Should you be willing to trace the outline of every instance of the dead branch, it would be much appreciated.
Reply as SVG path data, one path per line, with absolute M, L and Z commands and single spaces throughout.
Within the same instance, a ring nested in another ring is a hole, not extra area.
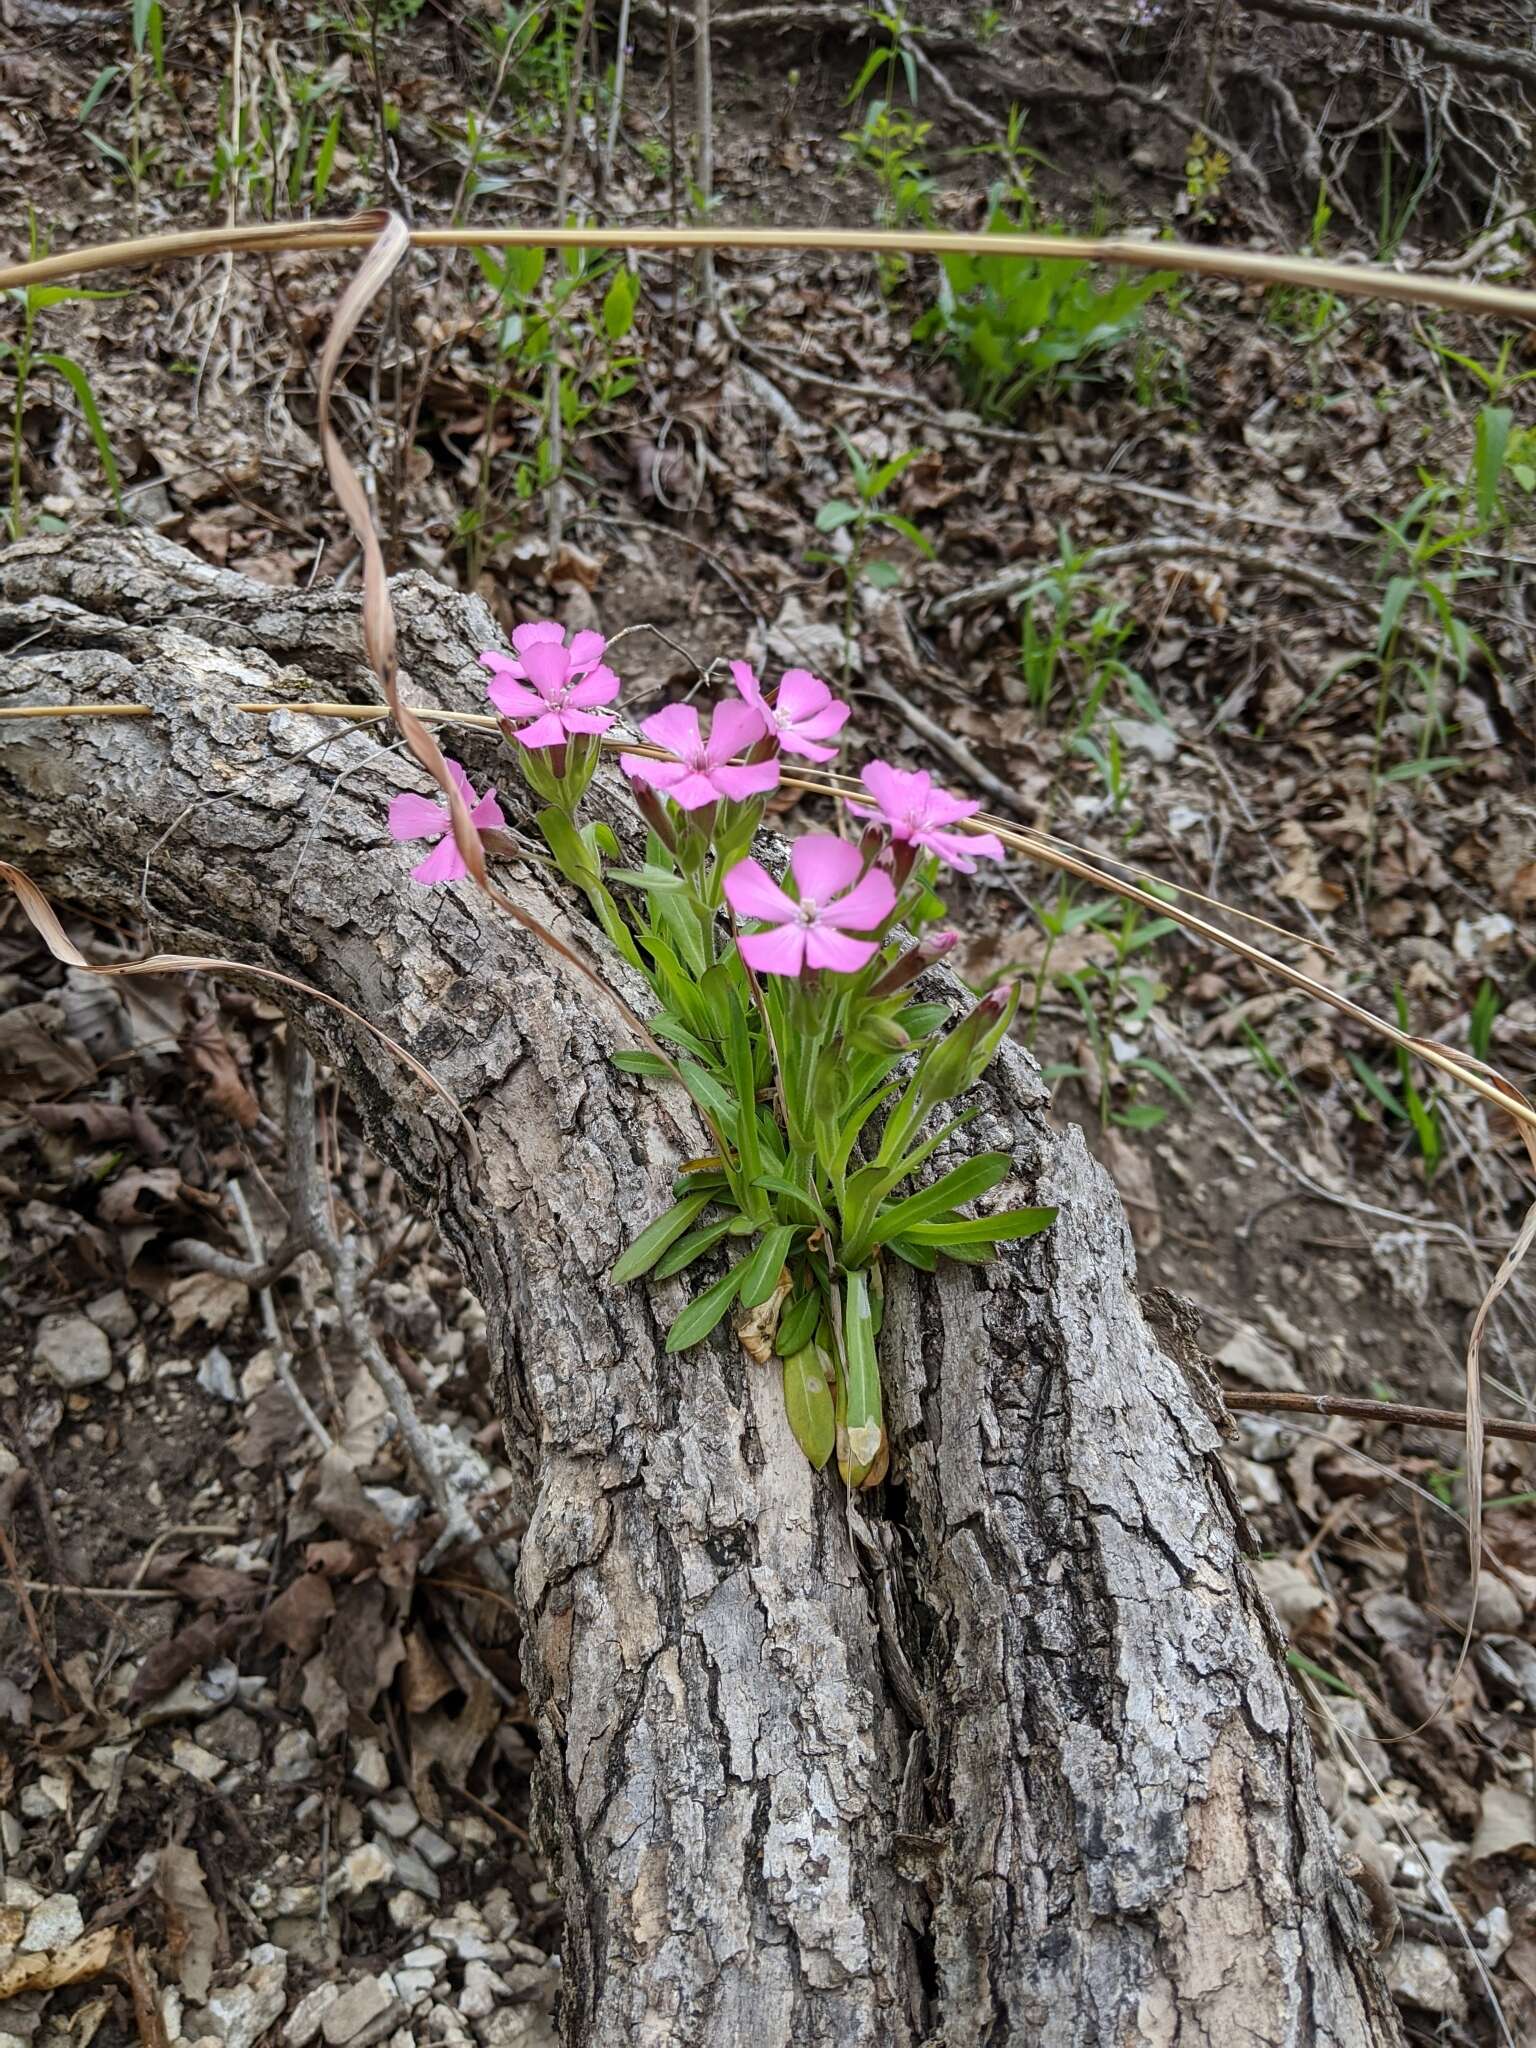
M 1238 0 L 1248 10 L 1297 21 L 1311 22 L 1414 44 L 1436 60 L 1467 70 L 1516 78 L 1528 86 L 1536 87 L 1536 54 L 1511 48 L 1500 48 L 1445 34 L 1421 16 L 1404 13 L 1386 13 L 1329 0 Z

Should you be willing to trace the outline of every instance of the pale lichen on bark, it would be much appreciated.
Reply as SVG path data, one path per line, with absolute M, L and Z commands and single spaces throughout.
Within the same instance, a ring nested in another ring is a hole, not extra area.
M 373 1140 L 441 1222 L 485 1308 L 521 1508 L 525 1668 L 541 1736 L 536 1814 L 566 1910 L 564 2029 L 572 2043 L 1101 2045 L 1106 2042 L 1389 2044 L 1398 2028 L 1318 1805 L 1305 1726 L 1213 1465 L 1218 1433 L 1140 1316 L 1123 1210 L 1078 1134 L 1052 1129 L 1038 1072 L 1018 1049 L 1001 1060 L 967 1141 L 1012 1151 L 1019 1199 L 1060 1205 L 1057 1226 L 982 1268 L 892 1278 L 882 1347 L 894 1482 L 852 1504 L 795 1449 L 773 1372 L 751 1365 L 727 1334 L 677 1359 L 660 1342 L 684 1286 L 609 1288 L 615 1255 L 668 1200 L 672 1172 L 701 1140 L 681 1093 L 621 1075 L 606 1057 L 623 1033 L 583 981 L 464 891 L 413 892 L 382 826 L 388 793 L 416 781 L 377 735 L 234 712 L 239 697 L 370 696 L 351 598 L 264 590 L 145 535 L 23 542 L 0 558 L 0 704 L 76 699 L 153 704 L 154 720 L 0 726 L 0 848 L 61 900 L 131 914 L 144 896 L 157 944 L 222 951 L 306 977 L 401 1037 L 465 1105 L 486 1161 L 477 1181 L 445 1115 L 378 1045 L 301 1002 L 302 1022 L 345 1078 Z M 397 585 L 408 699 L 469 708 L 481 695 L 474 654 L 493 637 L 485 609 L 413 576 Z M 510 865 L 508 887 L 591 952 L 594 931 L 533 861 Z M 476 780 L 513 780 L 480 738 L 457 745 Z

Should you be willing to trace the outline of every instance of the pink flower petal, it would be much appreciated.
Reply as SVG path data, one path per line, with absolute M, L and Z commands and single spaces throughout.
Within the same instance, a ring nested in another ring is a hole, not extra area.
M 558 713 L 568 733 L 600 734 L 609 730 L 613 723 L 613 714 L 595 711 L 585 711 L 573 708 L 569 704 Z
M 592 668 L 601 661 L 606 645 L 606 638 L 596 631 L 582 630 L 573 636 L 568 652 L 569 663 L 572 674 Z
M 698 712 L 692 705 L 672 702 L 642 722 L 641 731 L 648 741 L 686 759 L 703 751 Z
M 851 705 L 838 699 L 811 715 L 796 720 L 796 730 L 801 736 L 816 739 L 827 739 L 841 731 L 851 714 Z
M 411 870 L 411 879 L 419 884 L 428 886 L 464 878 L 468 871 L 466 865 L 451 835 L 447 833 L 424 860 Z
M 807 929 L 805 935 L 807 963 L 814 968 L 851 973 L 865 966 L 878 950 L 877 941 L 850 938 L 832 928 L 818 924 Z
M 566 738 L 566 729 L 560 713 L 549 709 L 545 714 L 532 722 L 517 729 L 516 738 L 526 749 L 539 750 L 563 744 Z
M 961 834 L 924 830 L 917 835 L 918 843 L 937 855 L 958 872 L 968 874 L 975 873 L 977 857 L 1006 860 L 1006 851 L 1001 841 L 993 833 Z
M 541 716 L 546 707 L 543 699 L 525 683 L 499 674 L 487 686 L 487 696 L 499 712 L 510 718 Z
M 444 764 L 450 780 L 467 807 L 472 807 L 476 800 L 474 792 L 466 772 L 458 761 L 445 757 Z
M 718 794 L 734 801 L 744 801 L 752 796 L 765 793 L 777 787 L 780 773 L 778 756 L 774 756 L 762 762 L 719 766 L 707 772 Z
M 857 845 L 830 834 L 812 834 L 799 837 L 791 847 L 790 861 L 791 871 L 801 900 L 811 899 L 824 908 L 833 897 L 850 888 L 862 872 L 864 859 Z
M 526 621 L 515 627 L 511 636 L 513 644 L 519 655 L 524 655 L 531 646 L 543 643 L 564 643 L 564 628 L 557 621 Z
M 822 908 L 822 917 L 826 922 L 839 928 L 866 931 L 875 929 L 889 917 L 895 905 L 896 891 L 891 877 L 881 869 L 869 872 L 847 892 Z
M 563 646 L 551 642 L 541 641 L 530 645 L 524 653 L 524 664 L 528 679 L 545 699 L 552 698 L 569 680 L 570 666 L 568 653 Z
M 718 775 L 714 777 L 702 771 L 685 769 L 680 779 L 668 787 L 667 794 L 682 810 L 693 811 L 718 802 L 723 792 L 717 785 Z
M 896 769 L 886 762 L 876 760 L 866 765 L 861 774 L 861 779 L 882 815 L 889 821 L 899 818 L 911 796 L 910 786 L 917 780 L 916 776 Z M 926 785 L 925 775 L 921 778 Z
M 520 678 L 523 673 L 521 662 L 497 650 L 485 650 L 480 653 L 478 660 L 481 665 L 496 675 L 507 674 Z
M 447 828 L 447 815 L 443 806 L 415 793 L 400 793 L 391 800 L 388 816 L 388 829 L 391 837 L 398 841 L 441 836 Z
M 733 865 L 724 878 L 724 894 L 737 914 L 776 923 L 794 922 L 797 907 L 784 890 L 755 859 L 746 858 Z
M 779 732 L 780 747 L 784 754 L 795 756 L 818 763 L 823 763 L 834 760 L 838 749 L 819 745 L 786 728 Z
M 825 682 L 804 668 L 793 668 L 784 673 L 775 697 L 774 714 L 778 722 L 800 725 L 807 718 L 824 710 L 831 700 L 831 690 Z
M 762 691 L 759 679 L 749 663 L 742 661 L 734 661 L 729 664 L 733 683 L 742 698 L 755 709 L 763 711 Z
M 801 973 L 805 961 L 807 932 L 804 926 L 788 924 L 767 932 L 739 937 L 737 944 L 743 958 L 759 973 L 794 977 Z
M 684 764 L 676 760 L 655 761 L 643 756 L 623 753 L 620 757 L 620 765 L 624 773 L 659 790 L 667 791 L 689 773 Z
M 736 699 L 723 699 L 714 708 L 706 759 L 711 767 L 729 760 L 761 739 L 769 729 L 762 713 L 751 705 Z
M 471 822 L 478 831 L 505 829 L 506 819 L 497 799 L 496 791 L 492 786 L 471 810 Z
M 978 799 L 964 799 L 942 789 L 934 788 L 929 794 L 922 813 L 922 822 L 925 827 L 944 827 L 974 815 L 982 807 Z
M 618 695 L 621 686 L 619 677 L 605 666 L 599 665 L 573 684 L 568 693 L 566 702 L 577 707 L 589 709 L 595 706 L 609 703 Z

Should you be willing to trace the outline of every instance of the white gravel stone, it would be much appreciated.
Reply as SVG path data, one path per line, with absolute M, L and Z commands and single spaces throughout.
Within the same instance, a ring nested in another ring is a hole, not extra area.
M 352 1850 L 342 1862 L 339 1873 L 341 1889 L 348 1895 L 355 1897 L 377 1885 L 391 1881 L 395 1874 L 394 1862 L 383 1846 L 369 1841 Z
M 435 1874 L 410 1846 L 391 1844 L 390 1849 L 396 1877 L 401 1884 L 435 1902 L 441 1898 L 441 1887 Z
M 505 1988 L 484 1961 L 474 1959 L 466 1966 L 463 1985 L 457 2001 L 460 2012 L 470 2019 L 487 2018 L 506 1997 Z
M 226 2048 L 251 2048 L 282 2015 L 286 2001 L 287 1955 L 266 1942 L 251 1950 L 251 1967 L 239 1984 L 213 1992 L 208 1999 L 208 2012 Z
M 69 1894 L 61 1894 L 47 1899 L 31 1911 L 20 1944 L 22 1952 L 34 1953 L 54 1951 L 80 1938 L 83 1933 L 83 1917 L 77 1900 Z
M 132 1337 L 137 1327 L 137 1317 L 126 1293 L 118 1288 L 86 1304 L 85 1313 L 90 1320 L 111 1339 L 126 1340 Z
M 376 1740 L 368 1739 L 354 1745 L 352 1755 L 351 1775 L 374 1793 L 385 1793 L 390 1787 L 390 1770 L 382 1745 Z
M 207 1351 L 197 1371 L 196 1378 L 198 1386 L 209 1394 L 226 1403 L 234 1404 L 241 1398 L 232 1362 L 223 1350 L 216 1346 Z
M 413 1802 L 402 1789 L 388 1797 L 372 1799 L 367 1806 L 367 1815 L 382 1832 L 395 1840 L 406 1840 L 420 1825 L 420 1816 Z
M 444 1838 L 429 1826 L 423 1825 L 411 1836 L 411 1847 L 434 1869 L 444 1868 L 455 1859 L 456 1852 Z
M 340 1987 L 333 1983 L 321 1983 L 305 1994 L 294 2008 L 286 2024 L 283 2037 L 289 2048 L 304 2048 L 319 2033 L 323 2017 L 342 1995 Z
M 321 2022 L 321 2033 L 330 2048 L 343 2048 L 367 2038 L 376 2039 L 393 2028 L 399 2007 L 392 1981 L 366 1975 L 347 1988 L 325 2013 Z
M 447 1960 L 447 1950 L 434 1943 L 429 1943 L 417 1947 L 405 1953 L 402 1959 L 403 1967 L 412 1970 L 440 1971 Z
M 106 1381 L 112 1370 L 111 1347 L 106 1333 L 83 1314 L 47 1315 L 39 1324 L 34 1347 L 34 1362 L 37 1372 L 67 1391 Z
M 404 1889 L 390 1894 L 386 1909 L 391 1923 L 402 1932 L 416 1932 L 426 1928 L 432 1916 L 432 1907 L 425 1898 Z

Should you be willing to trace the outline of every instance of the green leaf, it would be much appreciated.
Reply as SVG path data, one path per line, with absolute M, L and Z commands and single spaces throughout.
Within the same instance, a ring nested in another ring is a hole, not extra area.
M 1483 528 L 1490 524 L 1498 506 L 1500 483 L 1507 456 L 1514 415 L 1511 408 L 1488 406 L 1479 411 L 1476 426 L 1474 472 L 1478 521 Z
M 822 1470 L 833 1452 L 836 1440 L 835 1409 L 828 1373 L 828 1355 L 813 1342 L 784 1358 L 783 1380 L 786 1414 L 794 1437 L 814 1469 Z
M 670 1078 L 671 1070 L 664 1059 L 651 1052 L 625 1049 L 613 1052 L 610 1056 L 611 1063 L 621 1071 L 654 1079 Z
M 628 334 L 633 324 L 638 291 L 638 275 L 621 265 L 615 272 L 602 304 L 602 319 L 604 330 L 610 342 L 617 342 Z
M 80 406 L 93 440 L 120 520 L 123 516 L 120 475 L 103 420 L 85 372 L 69 358 L 55 353 L 39 352 L 37 360 L 56 371 L 70 386 Z
M 703 1341 L 715 1328 L 732 1306 L 746 1269 L 744 1261 L 734 1266 L 688 1305 L 670 1326 L 666 1341 L 666 1350 L 670 1355 L 685 1350 Z
M 1055 1221 L 1058 1213 L 1054 1206 L 1001 1212 L 989 1217 L 926 1222 L 914 1226 L 904 1233 L 904 1241 L 910 1245 L 929 1246 L 953 1253 L 960 1248 L 1020 1239 L 1043 1232 Z
M 785 1261 L 796 1237 L 804 1226 L 776 1225 L 767 1230 L 747 1263 L 740 1287 L 739 1301 L 744 1309 L 756 1308 L 768 1300 L 776 1289 Z
M 1012 1169 L 1012 1158 L 1007 1152 L 982 1153 L 952 1169 L 931 1184 L 877 1215 L 870 1231 L 870 1242 L 878 1244 L 897 1234 L 911 1234 L 912 1227 L 986 1193 L 1003 1181 Z
M 712 1198 L 708 1193 L 685 1197 L 647 1227 L 615 1264 L 611 1276 L 611 1285 L 623 1286 L 645 1274 L 684 1233 Z
M 659 1282 L 684 1270 L 731 1232 L 739 1217 L 731 1215 L 689 1232 L 661 1258 L 654 1269 L 653 1278 Z
M 809 1285 L 805 1291 L 790 1298 L 781 1312 L 775 1346 L 781 1358 L 786 1358 L 810 1343 L 815 1334 L 824 1309 L 823 1298 L 818 1288 Z
M 342 128 L 342 110 L 338 107 L 333 114 L 325 132 L 316 160 L 313 183 L 313 201 L 316 208 L 323 204 L 333 171 Z M 499 282 L 499 271 L 492 281 Z M 477 256 L 487 252 L 475 251 Z
M 859 518 L 859 507 L 842 500 L 834 499 L 823 505 L 815 517 L 816 530 L 825 534 L 829 534 Z
M 900 566 L 882 558 L 876 558 L 861 563 L 859 573 L 863 580 L 877 590 L 890 590 L 899 586 L 903 580 Z
M 831 1222 L 816 1195 L 802 1184 L 780 1174 L 765 1172 L 757 1176 L 754 1185 L 763 1191 L 790 1198 L 803 1205 L 812 1216 L 826 1228 L 831 1229 Z
M 844 1290 L 844 1423 L 848 1451 L 843 1473 L 846 1484 L 857 1488 L 879 1455 L 883 1424 L 880 1386 L 867 1273 L 855 1270 L 846 1274 Z
M 104 92 L 120 73 L 117 64 L 109 64 L 98 73 L 90 88 L 77 116 L 78 122 L 83 124 L 94 110 Z
M 938 1255 L 934 1249 L 911 1239 L 899 1237 L 889 1241 L 886 1249 L 905 1263 L 919 1270 L 931 1273 L 937 1271 Z
M 1387 585 L 1379 616 L 1377 642 L 1378 655 L 1385 652 L 1397 628 L 1405 605 L 1417 586 L 1416 578 L 1399 576 L 1391 579 Z

